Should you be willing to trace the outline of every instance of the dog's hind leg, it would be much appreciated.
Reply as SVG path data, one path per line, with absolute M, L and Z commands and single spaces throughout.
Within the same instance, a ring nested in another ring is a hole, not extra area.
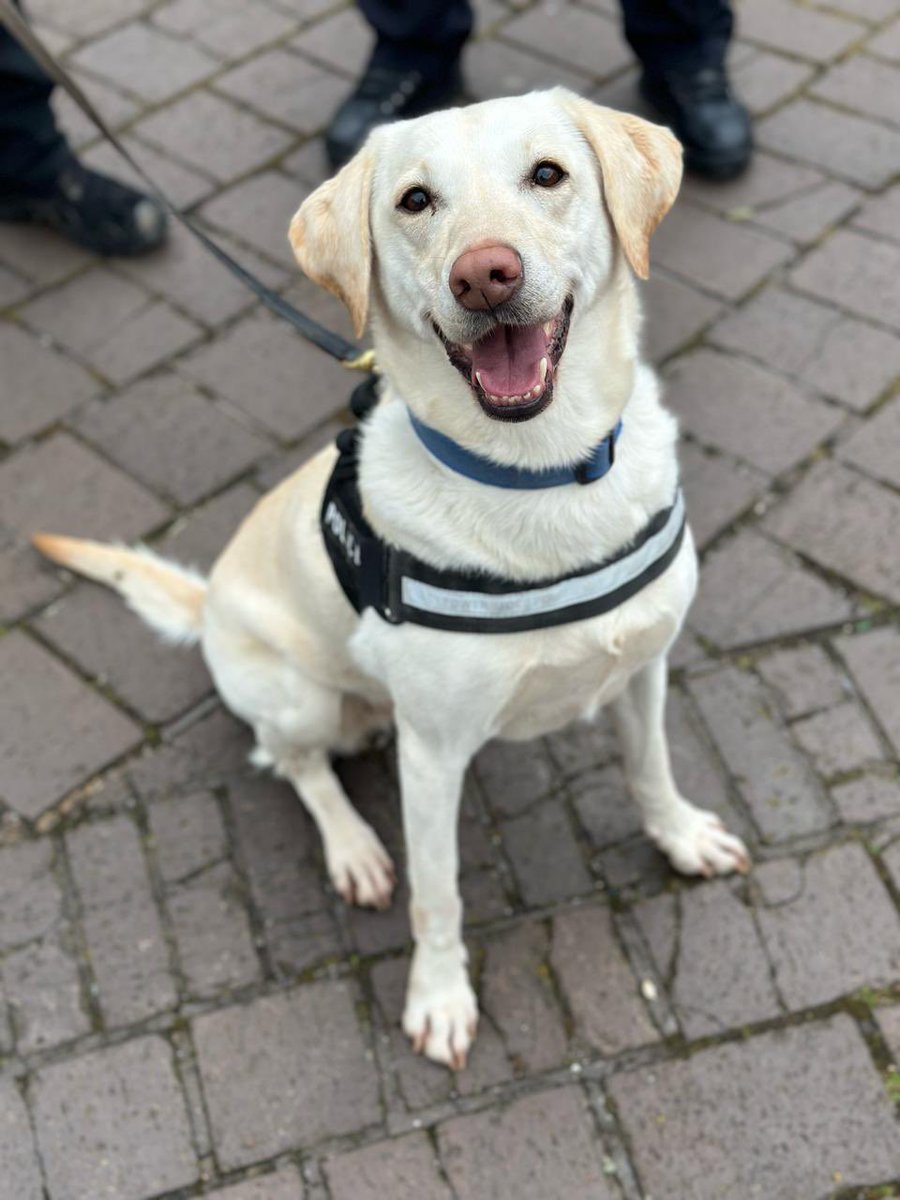
M 624 752 L 626 777 L 631 793 L 641 810 L 645 831 L 681 873 L 711 875 L 749 870 L 749 856 L 742 842 L 727 831 L 716 814 L 697 808 L 680 795 L 672 773 L 664 718 L 667 677 L 666 658 L 662 654 L 632 676 L 625 690 L 612 704 Z
M 391 859 L 374 830 L 354 809 L 332 767 L 327 752 L 322 749 L 302 749 L 285 743 L 278 729 L 264 723 L 257 731 L 259 746 L 256 761 L 263 765 L 271 765 L 274 773 L 292 784 L 315 821 L 322 839 L 327 868 L 334 887 L 346 902 L 363 906 L 386 908 L 390 902 L 395 882 L 395 872 Z

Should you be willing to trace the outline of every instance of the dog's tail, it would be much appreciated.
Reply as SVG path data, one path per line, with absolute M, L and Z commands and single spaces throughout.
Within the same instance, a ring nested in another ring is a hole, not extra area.
M 139 546 L 133 549 L 63 536 L 40 533 L 32 537 L 32 544 L 46 557 L 68 569 L 104 584 L 120 593 L 131 609 L 146 621 L 164 640 L 178 644 L 190 644 L 198 641 L 203 627 L 203 613 L 207 583 L 197 572 L 163 559 L 145 547 Z

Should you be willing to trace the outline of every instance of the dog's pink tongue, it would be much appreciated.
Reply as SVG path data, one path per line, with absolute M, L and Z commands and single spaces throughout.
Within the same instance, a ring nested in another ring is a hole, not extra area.
M 529 326 L 498 326 L 485 338 L 472 346 L 473 373 L 478 372 L 483 390 L 491 395 L 504 396 L 523 395 L 540 382 L 540 361 L 546 354 L 546 340 L 542 325 Z

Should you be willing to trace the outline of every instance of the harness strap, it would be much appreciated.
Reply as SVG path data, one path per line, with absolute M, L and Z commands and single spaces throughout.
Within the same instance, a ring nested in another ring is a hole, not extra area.
M 363 516 L 357 482 L 357 430 L 346 430 L 338 436 L 339 457 L 322 500 L 321 523 L 325 545 L 344 595 L 359 614 L 372 607 L 386 620 L 395 624 L 406 622 L 449 631 L 473 633 L 511 633 L 556 626 L 600 615 L 617 607 L 661 575 L 676 557 L 685 533 L 684 499 L 679 488 L 671 505 L 654 516 L 627 547 L 602 562 L 568 575 L 528 584 L 501 579 L 482 572 L 440 570 L 380 540 Z

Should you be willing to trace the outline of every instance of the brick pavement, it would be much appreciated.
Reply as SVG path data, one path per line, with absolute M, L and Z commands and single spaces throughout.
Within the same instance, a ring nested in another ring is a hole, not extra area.
M 247 770 L 248 734 L 217 705 L 199 657 L 164 650 L 106 593 L 49 569 L 23 542 L 32 527 L 149 541 L 205 567 L 258 495 L 332 434 L 346 376 L 265 315 L 176 229 L 168 250 L 143 263 L 100 263 L 44 234 L 0 225 L 0 912 L 0 1197 L 4 1200 L 370 1200 L 751 1200 L 900 1197 L 900 886 L 898 468 L 900 340 L 900 8 L 896 0 L 744 0 L 733 71 L 756 116 L 760 153 L 745 178 L 719 187 L 691 180 L 657 240 L 646 337 L 682 422 L 684 475 L 703 560 L 700 595 L 674 657 L 670 718 L 676 772 L 686 793 L 724 814 L 750 844 L 758 867 L 748 880 L 678 880 L 638 832 L 607 725 L 560 734 L 515 751 L 490 746 L 474 765 L 463 810 L 463 887 L 483 1023 L 469 1069 L 458 1078 L 413 1056 L 397 1027 L 410 942 L 402 895 L 386 914 L 347 912 L 329 890 L 313 828 L 287 787 Z M 321 127 L 367 52 L 367 32 L 350 7 L 331 0 L 31 0 L 40 28 L 152 170 L 269 281 L 346 331 L 338 306 L 296 277 L 284 236 L 291 211 L 322 175 Z M 615 23 L 615 0 L 557 4 L 482 0 L 467 76 L 476 97 L 562 81 L 613 104 L 635 104 L 635 69 Z M 342 767 L 350 792 L 396 854 L 400 837 L 393 765 L 375 754 Z M 90 162 L 111 166 L 114 158 L 63 97 L 58 111 Z

